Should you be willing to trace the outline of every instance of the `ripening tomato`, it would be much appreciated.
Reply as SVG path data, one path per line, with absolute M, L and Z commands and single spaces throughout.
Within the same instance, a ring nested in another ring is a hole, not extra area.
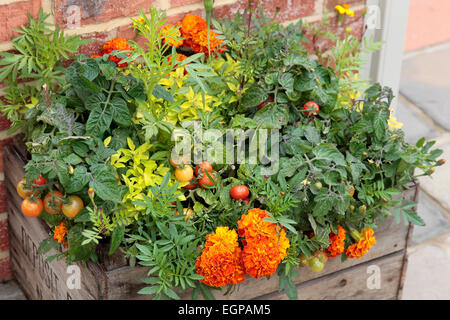
M 210 172 L 209 174 L 212 178 L 212 182 L 211 180 L 206 173 L 198 180 L 199 185 L 204 189 L 207 189 L 206 185 L 207 186 L 214 186 L 214 181 L 215 183 L 216 179 L 214 172 Z
M 169 163 L 174 167 L 177 167 L 184 164 L 188 163 L 190 157 L 189 154 L 187 154 L 182 156 L 178 155 L 179 156 L 175 159 L 174 160 L 171 156 L 169 159 Z
M 189 182 L 194 176 L 192 167 L 188 165 L 185 165 L 183 168 L 179 167 L 175 170 L 175 176 L 178 181 L 183 182 Z
M 267 100 L 268 101 L 265 101 L 258 105 L 257 108 L 259 110 L 263 108 L 263 107 L 269 103 L 274 102 L 274 98 L 271 96 L 269 96 Z
M 37 180 L 35 177 L 34 182 L 36 185 L 43 185 L 47 183 L 47 181 L 42 175 L 41 173 L 38 179 Z
M 62 197 L 63 199 L 63 194 L 60 192 L 56 190 L 50 192 L 45 196 L 43 201 L 44 205 L 44 209 L 50 214 L 57 214 L 61 212 L 62 205 L 63 203 L 61 199 Z
M 238 186 L 233 186 L 230 191 L 230 194 L 233 199 L 238 200 L 243 200 L 249 197 L 249 190 L 247 186 L 243 185 L 236 185 Z
M 195 178 L 194 178 L 188 183 L 190 184 L 185 185 L 183 188 L 187 190 L 193 190 L 197 188 L 198 186 L 198 184 Z
M 27 198 L 25 199 L 24 199 L 21 206 L 22 212 L 25 216 L 33 218 L 39 216 L 43 210 L 43 203 L 41 199 L 35 199 Z
M 68 202 L 62 204 L 62 210 L 63 214 L 69 218 L 73 218 L 84 208 L 84 204 L 81 198 L 75 195 L 72 195 L 68 197 Z
M 246 205 L 248 205 L 250 203 L 250 199 L 248 198 L 244 199 L 241 201 Z
M 303 111 L 306 116 L 311 116 L 311 117 L 318 114 L 319 112 L 319 106 L 316 102 L 312 101 L 308 101 L 310 102 L 305 103 L 303 107 Z
M 23 179 L 19 181 L 16 188 L 17 192 L 21 198 L 25 199 L 26 198 L 30 196 L 34 192 L 30 189 L 26 188 L 26 180 L 24 177 Z
M 199 172 L 203 174 L 204 174 L 205 170 L 209 172 L 212 172 L 213 170 L 212 166 L 209 162 L 205 161 L 201 161 L 200 164 L 195 167 L 195 175 L 198 176 L 199 176 Z

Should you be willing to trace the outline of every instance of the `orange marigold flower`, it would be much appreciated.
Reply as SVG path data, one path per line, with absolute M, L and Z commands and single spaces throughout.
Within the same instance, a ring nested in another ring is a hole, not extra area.
M 362 229 L 360 234 L 353 232 L 352 235 L 356 235 L 353 237 L 359 238 L 358 242 L 353 244 L 349 246 L 345 252 L 349 258 L 356 258 L 358 259 L 368 252 L 371 247 L 377 242 L 374 236 L 374 231 L 370 227 L 366 226 L 366 227 Z
M 192 14 L 188 14 L 182 19 L 181 24 L 181 28 L 180 28 L 182 36 L 187 39 L 189 38 L 190 39 L 199 32 L 199 31 L 204 30 L 207 28 L 206 21 L 202 18 L 198 16 L 196 16 Z
M 247 215 L 243 215 L 238 222 L 238 228 L 239 235 L 245 237 L 243 241 L 244 246 L 243 253 L 243 259 L 246 272 L 256 278 L 263 276 L 271 276 L 276 270 L 278 265 L 287 255 L 287 250 L 290 246 L 289 240 L 286 236 L 286 231 L 273 223 L 264 220 L 262 219 L 269 216 L 266 211 L 258 208 L 254 208 L 249 210 Z
M 206 54 L 204 55 L 208 55 L 208 45 L 207 30 L 202 30 L 197 33 L 193 39 L 194 43 L 192 47 L 195 52 L 202 52 Z M 221 39 L 216 38 L 217 34 L 216 32 L 210 31 L 210 48 L 211 52 L 218 52 L 223 53 L 224 51 L 224 47 L 221 47 L 222 41 Z
M 183 40 L 180 39 L 181 35 L 181 33 L 179 29 L 169 24 L 164 26 L 163 26 L 161 30 L 161 36 L 163 39 L 164 43 L 170 45 L 168 46 L 173 46 L 177 48 L 181 45 L 183 44 Z
M 220 287 L 229 284 L 236 284 L 243 281 L 246 273 L 242 261 L 242 252 L 239 246 L 237 234 L 235 230 L 231 230 L 227 227 L 217 227 L 215 232 L 206 236 L 205 248 L 203 250 L 201 255 L 196 262 L 196 272 L 205 277 L 200 281 L 207 285 L 216 287 Z
M 328 257 L 335 257 L 343 253 L 345 249 L 344 246 L 345 237 L 346 232 L 345 229 L 340 226 L 338 226 L 338 230 L 339 228 L 338 234 L 330 233 L 329 239 L 331 243 L 329 247 L 327 249 L 327 253 Z
M 63 221 L 62 223 L 61 221 L 60 225 L 59 225 L 55 227 L 53 239 L 59 243 L 63 243 L 63 247 L 66 248 L 67 246 L 67 241 L 66 236 L 68 233 L 68 231 Z
M 128 46 L 127 40 L 123 38 L 115 38 L 111 40 L 106 42 L 103 47 L 103 54 L 109 54 L 113 52 L 114 50 L 125 51 L 134 50 L 129 44 Z M 115 62 L 118 66 L 119 67 L 125 67 L 129 64 L 127 63 L 120 63 L 123 59 L 120 58 L 115 56 L 111 56 L 110 55 L 109 60 Z M 126 56 L 130 56 L 132 52 L 128 52 L 127 51 Z

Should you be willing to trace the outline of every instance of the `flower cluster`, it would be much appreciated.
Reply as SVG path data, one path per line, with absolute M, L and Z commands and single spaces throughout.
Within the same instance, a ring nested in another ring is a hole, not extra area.
M 95 58 L 103 56 L 105 54 L 111 54 L 114 50 L 123 51 L 127 51 L 134 50 L 127 42 L 127 40 L 123 38 L 115 38 L 106 42 L 104 45 L 100 54 L 93 55 L 91 58 Z M 116 63 L 118 67 L 124 67 L 128 66 L 128 63 L 119 63 L 124 59 L 111 55 L 108 60 L 115 62 Z M 125 55 L 130 57 L 131 53 L 132 52 L 126 52 Z
M 190 47 L 193 51 L 197 53 L 202 52 L 206 55 L 208 55 L 208 33 L 206 21 L 202 18 L 191 14 L 187 14 L 181 22 L 181 34 L 184 39 L 183 45 L 186 47 Z M 217 33 L 209 30 L 209 34 L 210 48 L 211 52 L 218 52 L 223 53 L 224 49 L 221 45 L 223 40 L 217 38 Z
M 256 278 L 263 276 L 270 276 L 275 272 L 279 264 L 287 255 L 287 250 L 290 245 L 285 230 L 270 222 L 263 220 L 264 218 L 269 216 L 266 211 L 257 208 L 249 210 L 247 215 L 243 215 L 238 222 L 238 234 L 246 238 L 242 240 L 244 247 L 242 255 L 244 265 L 247 273 Z
M 62 223 L 61 221 L 60 225 L 59 225 L 55 227 L 53 239 L 59 243 L 62 243 L 64 248 L 67 248 L 68 245 L 66 236 L 68 233 L 68 231 L 63 221 Z
M 328 257 L 335 257 L 343 253 L 345 249 L 344 246 L 345 239 L 346 235 L 346 233 L 345 229 L 340 226 L 338 226 L 339 229 L 338 234 L 330 233 L 329 240 L 331 243 L 327 249 L 327 253 Z
M 340 5 L 336 5 L 335 8 L 338 13 L 342 15 L 348 15 L 354 17 L 354 11 L 349 8 L 351 7 L 347 4 L 343 4 L 342 6 Z
M 196 262 L 196 269 L 197 273 L 204 276 L 202 282 L 209 286 L 220 287 L 229 284 L 236 284 L 242 282 L 245 277 L 245 270 L 242 264 L 242 252 L 237 240 L 239 239 L 235 230 L 231 230 L 227 227 L 217 227 L 215 232 L 206 236 L 206 240 L 205 247 L 201 255 Z
M 160 33 L 164 43 L 170 45 L 168 46 L 173 46 L 176 48 L 183 44 L 183 40 L 180 39 L 181 35 L 179 28 L 176 25 L 175 27 L 169 24 L 162 27 L 161 32 L 162 33 Z
M 370 227 L 366 226 L 366 227 L 362 229 L 360 233 L 355 230 L 351 232 L 352 237 L 354 237 L 357 242 L 349 246 L 345 251 L 346 255 L 350 258 L 357 258 L 357 259 L 361 257 L 368 252 L 371 247 L 377 242 L 374 236 L 374 231 Z

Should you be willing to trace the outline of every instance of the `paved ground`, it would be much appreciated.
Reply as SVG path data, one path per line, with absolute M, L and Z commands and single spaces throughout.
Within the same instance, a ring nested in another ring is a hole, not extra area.
M 425 177 L 420 179 L 421 194 L 419 200 L 418 213 L 425 219 L 426 227 L 415 227 L 412 238 L 411 245 L 408 251 L 409 260 L 404 290 L 403 299 L 450 299 L 450 76 L 450 42 L 449 45 L 440 46 L 435 49 L 429 49 L 406 58 L 403 62 L 399 104 L 396 110 L 396 115 L 399 121 L 403 122 L 406 140 L 411 143 L 415 143 L 420 137 L 436 140 L 436 146 L 444 150 L 442 157 L 449 161 L 444 166 L 438 167 L 432 179 Z

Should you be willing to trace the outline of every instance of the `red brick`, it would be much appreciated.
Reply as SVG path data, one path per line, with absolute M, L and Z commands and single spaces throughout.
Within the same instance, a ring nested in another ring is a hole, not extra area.
M 6 130 L 9 129 L 11 124 L 9 120 L 4 116 L 0 116 L 0 131 Z
M 13 29 L 17 29 L 22 25 L 28 23 L 27 13 L 30 13 L 32 16 L 37 17 L 41 6 L 41 0 L 30 0 L 26 1 L 22 1 L 8 4 L 4 5 L 0 5 L 0 42 L 5 42 L 18 35 Z
M 0 251 L 8 250 L 9 246 L 8 231 L 8 222 L 7 220 L 4 220 L 0 221 Z
M 12 141 L 12 138 L 9 138 L 2 141 L 0 141 L 0 172 L 4 172 L 3 156 L 3 152 L 4 146 Z M 0 213 L 2 212 L 1 210 Z
M 314 0 L 281 0 L 277 1 L 265 0 L 258 1 L 258 6 L 262 6 L 266 15 L 270 17 L 274 16 L 277 10 L 279 10 L 277 21 L 282 22 L 312 15 L 315 10 Z M 248 0 L 238 0 L 237 2 L 232 4 L 214 8 L 214 15 L 219 18 L 224 18 L 222 17 L 230 18 L 237 13 L 243 13 L 248 4 Z
M 0 181 L 0 213 L 6 212 L 7 211 L 6 198 L 5 185 L 5 181 Z
M 178 7 L 184 5 L 196 3 L 202 2 L 203 4 L 203 1 L 199 0 L 170 0 L 170 5 L 173 9 L 173 7 Z
M 0 281 L 5 280 L 12 278 L 12 272 L 9 258 L 5 258 L 5 259 L 0 260 Z
M 74 5 L 79 7 L 81 15 L 80 25 L 85 25 L 95 23 L 105 22 L 115 18 L 131 16 L 136 16 L 140 7 L 146 12 L 153 4 L 154 0 L 99 0 L 95 1 L 89 0 L 55 0 L 55 16 L 57 24 L 63 26 L 68 24 L 68 19 L 73 20 L 73 15 L 69 9 Z M 74 23 L 71 20 L 70 23 Z
M 332 31 L 338 35 L 342 38 L 344 37 L 346 31 L 344 30 L 348 27 L 352 28 L 350 33 L 358 39 L 362 39 L 364 24 L 364 19 L 362 15 L 363 10 L 355 11 L 355 17 L 346 16 L 340 26 L 338 24 L 338 16 L 331 18 Z M 332 42 L 324 41 L 320 39 L 315 41 L 315 46 L 319 47 L 322 50 L 326 50 L 330 48 Z M 305 32 L 306 37 L 312 42 L 305 44 L 310 54 L 314 52 L 313 48 L 314 44 L 313 41 L 312 36 L 309 32 Z M 318 24 L 321 22 L 319 21 L 313 23 Z
M 80 47 L 79 52 L 88 56 L 89 56 L 100 53 L 105 42 L 110 40 L 114 37 L 109 33 L 103 32 L 95 32 L 93 33 L 83 34 L 82 37 L 84 39 L 89 39 L 93 40 L 89 43 Z
M 324 7 L 324 12 L 329 11 L 335 11 L 335 6 L 338 5 L 349 4 L 351 9 L 356 6 L 365 4 L 367 2 L 364 0 L 325 0 Z

